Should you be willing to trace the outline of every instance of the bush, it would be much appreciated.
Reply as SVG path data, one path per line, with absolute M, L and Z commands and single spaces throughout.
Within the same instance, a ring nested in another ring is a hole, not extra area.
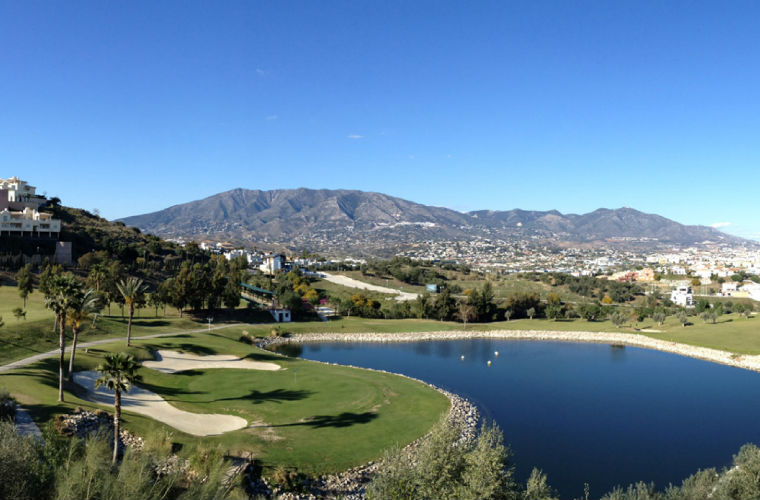
M 420 446 L 414 460 L 401 452 L 386 455 L 383 466 L 367 487 L 367 495 L 370 500 L 375 499 L 403 498 L 472 499 L 519 498 L 519 489 L 513 478 L 513 468 L 509 462 L 510 452 L 504 444 L 501 431 L 494 425 L 482 427 L 476 439 L 464 441 L 458 428 L 446 422 L 435 429 Z
M 305 482 L 308 478 L 303 474 L 299 473 L 296 468 L 291 469 L 281 465 L 274 469 L 271 478 L 272 485 L 284 491 L 293 492 L 305 492 Z
M 45 480 L 46 475 L 42 461 L 40 445 L 30 436 L 18 436 L 14 423 L 6 422 L 0 422 L 0 499 L 15 499 L 20 500 L 46 498 L 50 483 Z
M 17 405 L 15 399 L 10 395 L 9 391 L 4 388 L 0 388 L 0 420 L 14 420 L 16 415 Z

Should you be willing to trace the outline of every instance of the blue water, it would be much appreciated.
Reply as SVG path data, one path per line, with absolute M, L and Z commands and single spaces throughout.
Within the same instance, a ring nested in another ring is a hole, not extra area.
M 514 455 L 518 478 L 524 482 L 534 465 L 547 472 L 550 484 L 565 498 L 582 497 L 584 481 L 590 484 L 592 497 L 599 497 L 616 485 L 639 481 L 654 481 L 659 489 L 677 482 L 701 468 L 725 466 L 745 442 L 760 442 L 760 374 L 662 352 L 619 346 L 530 341 L 479 340 L 381 344 L 363 343 L 304 344 L 303 358 L 388 370 L 421 379 L 466 397 L 478 405 L 482 413 L 501 427 Z

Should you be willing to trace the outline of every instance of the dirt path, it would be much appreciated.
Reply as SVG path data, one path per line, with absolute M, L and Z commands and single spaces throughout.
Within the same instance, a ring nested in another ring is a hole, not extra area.
M 36 438 L 42 438 L 42 434 L 39 428 L 30 415 L 24 408 L 18 406 L 15 417 L 16 430 L 19 435 L 30 435 Z
M 343 275 L 335 275 L 326 273 L 322 273 L 325 280 L 344 286 L 348 287 L 374 291 L 382 293 L 396 295 L 395 300 L 400 301 L 408 301 L 417 299 L 417 294 L 399 291 L 399 290 L 366 283 Z

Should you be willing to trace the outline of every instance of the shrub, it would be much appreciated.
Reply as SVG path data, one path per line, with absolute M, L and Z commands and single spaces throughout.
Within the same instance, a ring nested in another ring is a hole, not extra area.
M 15 420 L 16 411 L 17 407 L 15 399 L 10 395 L 9 391 L 4 388 L 0 388 L 0 420 Z
M 476 439 L 463 441 L 458 428 L 445 421 L 433 431 L 421 444 L 414 460 L 402 452 L 387 454 L 383 462 L 383 466 L 367 487 L 368 499 L 411 498 L 466 499 L 517 498 L 519 489 L 513 478 L 513 468 L 509 462 L 510 452 L 504 444 L 501 432 L 495 425 L 482 427 Z
M 305 491 L 305 482 L 308 478 L 303 474 L 299 473 L 296 468 L 287 468 L 283 465 L 279 465 L 274 470 L 270 479 L 273 485 L 274 486 L 282 490 L 290 492 L 301 492 Z
M 19 436 L 16 431 L 15 425 L 9 422 L 0 422 L 0 499 L 16 499 L 20 500 L 44 498 L 48 496 L 49 483 L 45 479 L 44 467 L 41 461 L 40 445 L 30 436 Z

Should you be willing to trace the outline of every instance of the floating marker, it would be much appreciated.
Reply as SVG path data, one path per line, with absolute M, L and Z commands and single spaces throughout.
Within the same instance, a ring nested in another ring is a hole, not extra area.
M 495 356 L 499 356 L 499 352 L 497 351 L 494 352 Z
M 492 363 L 490 359 L 487 363 L 488 366 L 491 366 Z
M 465 359 L 465 356 L 463 355 L 461 355 L 460 359 L 463 360 Z

